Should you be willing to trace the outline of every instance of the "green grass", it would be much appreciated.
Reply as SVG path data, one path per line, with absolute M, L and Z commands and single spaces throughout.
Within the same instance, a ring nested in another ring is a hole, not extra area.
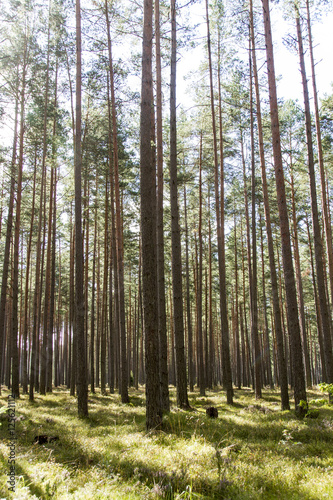
M 8 491 L 7 482 L 9 447 L 10 438 L 5 414 L 1 413 L 1 407 L 7 407 L 8 391 L 3 390 L 0 402 L 0 498 L 17 499 L 161 499 L 277 499 L 314 500 L 333 499 L 333 408 L 319 391 L 309 391 L 309 407 L 320 411 L 318 417 L 298 420 L 293 412 L 280 411 L 279 392 L 264 391 L 262 400 L 256 402 L 250 389 L 235 391 L 235 405 L 228 406 L 223 392 L 207 392 L 207 397 L 200 397 L 197 392 L 189 394 L 192 411 L 178 410 L 175 405 L 175 392 L 171 390 L 173 410 L 163 418 L 163 431 L 147 433 L 145 429 L 144 389 L 130 391 L 131 404 L 123 405 L 118 395 L 89 395 L 89 419 L 77 418 L 76 400 L 66 389 L 58 389 L 44 397 L 37 395 L 35 402 L 30 404 L 26 395 L 16 401 L 16 493 Z M 43 445 L 33 444 L 34 437 L 39 434 L 59 436 L 59 440 Z M 209 419 L 205 414 L 205 408 L 211 405 L 218 407 L 219 419 Z

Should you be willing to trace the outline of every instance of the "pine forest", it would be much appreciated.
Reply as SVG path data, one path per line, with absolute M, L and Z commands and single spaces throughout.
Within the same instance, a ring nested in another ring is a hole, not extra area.
M 98 0 L 2 0 L 0 4 L 0 406 L 0 494 L 6 498 L 124 498 L 333 499 L 333 388 L 333 251 L 332 228 L 333 194 L 333 88 L 317 76 L 322 56 L 316 34 L 333 7 L 329 0 Z M 287 50 L 297 71 L 297 98 L 286 98 L 280 90 L 281 76 L 275 62 L 277 43 Z M 15 428 L 16 457 L 11 467 L 9 459 L 11 419 Z M 271 470 L 278 470 L 275 480 L 269 478 Z M 251 469 L 258 460 L 268 463 Z M 281 23 L 289 29 L 281 35 Z

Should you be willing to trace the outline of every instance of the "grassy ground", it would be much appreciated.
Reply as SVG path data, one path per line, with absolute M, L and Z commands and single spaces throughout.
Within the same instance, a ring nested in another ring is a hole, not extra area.
M 21 396 L 15 406 L 16 460 L 16 493 L 9 492 L 7 481 L 10 438 L 6 413 L 1 413 L 0 444 L 0 498 L 17 499 L 158 499 L 163 498 L 170 499 L 295 499 L 314 500 L 333 499 L 333 408 L 322 394 L 315 391 L 309 392 L 310 408 L 319 409 L 319 416 L 299 421 L 293 412 L 281 412 L 278 392 L 264 391 L 262 401 L 256 402 L 250 389 L 235 391 L 235 404 L 231 407 L 226 405 L 224 392 L 208 392 L 204 399 L 195 392 L 189 395 L 192 411 L 182 411 L 175 408 L 174 392 L 172 412 L 164 418 L 164 430 L 156 433 L 147 433 L 145 429 L 144 389 L 130 391 L 131 404 L 122 405 L 118 395 L 89 395 L 89 420 L 78 419 L 75 399 L 64 389 L 58 389 L 44 397 L 37 396 L 34 403 L 29 403 L 27 396 Z M 32 444 L 36 435 L 59 436 L 57 441 L 44 444 Z M 215 405 L 219 412 L 218 419 L 209 419 L 205 413 L 205 407 Z M 0 407 L 7 408 L 8 392 L 4 390 L 0 399 Z

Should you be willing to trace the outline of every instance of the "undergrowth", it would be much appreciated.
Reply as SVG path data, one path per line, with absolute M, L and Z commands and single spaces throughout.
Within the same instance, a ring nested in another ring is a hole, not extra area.
M 298 420 L 293 411 L 281 411 L 278 391 L 263 391 L 263 398 L 257 402 L 251 389 L 235 390 L 234 406 L 228 406 L 223 391 L 211 391 L 203 398 L 196 392 L 188 394 L 192 410 L 186 411 L 175 408 L 175 392 L 171 389 L 172 411 L 163 417 L 163 430 L 156 432 L 147 432 L 145 428 L 144 388 L 130 390 L 130 403 L 123 406 L 118 395 L 103 396 L 99 393 L 89 395 L 89 419 L 77 418 L 76 400 L 64 387 L 42 397 L 38 395 L 33 403 L 29 403 L 27 396 L 21 396 L 15 407 L 15 430 L 17 439 L 15 444 L 16 492 L 8 491 L 8 463 L 10 438 L 6 411 L 9 392 L 4 389 L 0 398 L 0 497 L 8 499 L 147 499 L 245 499 L 297 499 L 312 500 L 333 499 L 333 408 L 319 391 L 309 391 L 309 406 L 317 417 Z M 204 410 L 209 406 L 218 407 L 218 419 L 209 419 Z M 42 435 L 59 438 L 41 445 L 34 442 L 35 437 Z

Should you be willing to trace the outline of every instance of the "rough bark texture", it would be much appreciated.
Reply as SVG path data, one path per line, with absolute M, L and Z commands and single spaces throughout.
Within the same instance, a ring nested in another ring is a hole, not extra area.
M 173 318 L 175 342 L 176 374 L 177 396 L 177 404 L 181 407 L 188 407 L 187 383 L 184 338 L 183 308 L 182 285 L 181 241 L 180 236 L 177 177 L 177 139 L 176 116 L 176 49 L 177 45 L 176 38 L 176 9 L 175 0 L 171 0 L 171 70 L 170 93 L 170 188 L 171 222 L 172 254 L 172 279 L 173 301 Z
M 141 224 L 143 305 L 145 340 L 146 378 L 146 426 L 148 430 L 160 427 L 162 420 L 162 415 L 160 393 L 159 364 L 158 308 L 157 299 L 157 266 L 156 243 L 156 203 L 156 171 L 153 159 L 151 139 L 153 126 L 152 121 L 153 92 L 152 83 L 152 36 L 153 8 L 152 0 L 144 0 L 144 20 L 142 62 L 142 73 L 140 139 L 140 181 L 141 203 Z
M 12 320 L 11 343 L 12 379 L 11 389 L 14 396 L 19 398 L 19 363 L 18 340 L 19 321 L 18 320 L 18 304 L 19 282 L 19 249 L 20 235 L 21 213 L 22 191 L 23 159 L 25 125 L 24 123 L 25 103 L 27 51 L 27 38 L 25 37 L 24 55 L 23 64 L 22 83 L 20 99 L 20 123 L 19 146 L 18 173 L 16 191 L 16 212 L 14 236 L 13 274 L 12 285 Z
M 117 121 L 115 97 L 113 63 L 109 20 L 107 2 L 106 5 L 106 17 L 107 25 L 108 47 L 110 77 L 112 116 L 113 149 L 114 171 L 114 183 L 115 193 L 116 215 L 116 240 L 117 262 L 118 282 L 119 304 L 119 320 L 120 334 L 121 356 L 121 382 L 120 391 L 123 404 L 129 402 L 128 389 L 128 382 L 126 336 L 125 303 L 124 276 L 123 241 L 123 235 L 121 219 L 121 207 L 119 181 L 119 167 L 118 158 Z
M 184 185 L 184 206 L 185 228 L 185 250 L 186 254 L 185 258 L 186 280 L 186 302 L 187 324 L 187 335 L 188 357 L 188 375 L 190 391 L 194 391 L 194 375 L 193 352 L 193 339 L 192 320 L 191 313 L 190 290 L 189 258 L 188 232 L 187 215 L 186 190 L 186 188 Z
M 273 309 L 277 349 L 278 366 L 280 383 L 281 399 L 281 406 L 282 410 L 288 410 L 290 407 L 289 403 L 288 382 L 286 362 L 284 352 L 283 331 L 282 329 L 279 293 L 274 250 L 273 238 L 271 224 L 271 217 L 268 191 L 266 173 L 266 165 L 264 152 L 263 131 L 261 113 L 259 86 L 255 46 L 255 42 L 253 22 L 251 22 L 252 55 L 255 86 L 257 119 L 258 127 L 260 160 L 265 219 L 270 270 Z
M 78 413 L 80 417 L 88 416 L 88 402 L 86 352 L 86 347 L 84 321 L 85 320 L 83 287 L 84 267 L 83 245 L 82 230 L 82 195 L 81 176 L 82 164 L 81 141 L 81 21 L 80 0 L 76 0 L 76 33 L 77 69 L 76 80 L 76 123 L 75 146 L 75 156 L 74 160 L 75 164 L 75 331 L 77 355 L 77 379 Z
M 10 252 L 13 223 L 14 201 L 15 189 L 16 173 L 15 169 L 17 156 L 17 144 L 18 112 L 18 107 L 19 101 L 17 95 L 15 108 L 14 129 L 13 150 L 11 164 L 11 172 L 10 195 L 8 211 L 6 233 L 4 257 L 3 258 L 2 279 L 1 286 L 0 309 L 0 350 L 1 354 L 0 365 L 0 392 L 1 394 L 2 373 L 2 369 L 5 346 L 5 325 L 6 313 L 7 291 L 7 286 L 9 270 Z
M 170 410 L 169 390 L 168 385 L 167 346 L 166 307 L 164 264 L 164 243 L 163 204 L 163 146 L 162 123 L 162 88 L 161 65 L 160 30 L 159 0 L 155 0 L 155 26 L 156 60 L 156 135 L 157 143 L 156 147 L 157 159 L 157 268 L 158 290 L 158 309 L 159 331 L 159 353 L 161 396 L 161 401 L 162 409 L 166 411 Z
M 268 0 L 262 0 L 265 36 L 270 108 L 271 126 L 277 198 L 279 213 L 279 221 L 281 237 L 283 264 L 288 320 L 288 326 L 291 350 L 291 359 L 294 376 L 294 393 L 296 410 L 301 416 L 303 412 L 299 405 L 301 400 L 306 401 L 306 393 L 301 341 L 298 317 L 298 311 L 295 281 L 291 248 L 289 221 L 286 200 L 284 174 L 283 170 L 281 148 L 275 73 L 269 6 Z
M 313 227 L 315 258 L 318 292 L 323 331 L 323 337 L 325 348 L 325 353 L 326 371 L 329 383 L 333 383 L 333 371 L 332 344 L 328 303 L 326 292 L 324 270 L 324 263 L 323 246 L 319 221 L 314 162 L 311 123 L 311 116 L 305 66 L 302 36 L 298 9 L 295 5 L 296 24 L 300 65 L 302 80 L 304 102 L 308 161 L 308 167 L 310 184 L 311 206 Z
M 299 314 L 300 328 L 303 345 L 304 365 L 305 366 L 306 382 L 307 387 L 311 387 L 312 383 L 311 378 L 311 373 L 310 360 L 307 342 L 304 299 L 300 260 L 298 236 L 297 219 L 295 196 L 294 179 L 292 169 L 292 158 L 291 161 L 291 184 L 292 206 L 292 212 L 294 244 L 295 269 L 296 273 L 296 280 L 298 300 Z
M 214 183 L 215 193 L 216 215 L 217 229 L 218 251 L 219 274 L 220 282 L 220 302 L 221 324 L 222 369 L 222 373 L 223 385 L 226 391 L 228 404 L 233 404 L 233 396 L 232 379 L 230 357 L 229 334 L 226 294 L 226 281 L 225 260 L 224 237 L 224 224 L 222 224 L 221 213 L 220 202 L 219 186 L 218 163 L 217 146 L 214 99 L 211 50 L 210 35 L 208 7 L 208 1 L 206 0 L 207 39 L 209 63 L 210 84 L 211 107 L 213 132 L 214 152 Z M 223 180 L 222 169 L 223 171 L 223 158 L 220 158 L 221 166 L 221 176 Z M 224 203 L 224 198 L 220 201 Z
M 262 360 L 258 332 L 258 309 L 257 286 L 258 282 L 257 275 L 257 249 L 256 226 L 256 208 L 255 189 L 256 185 L 255 168 L 255 155 L 254 132 L 253 99 L 252 63 L 251 52 L 250 53 L 249 61 L 250 71 L 250 117 L 251 139 L 251 193 L 252 215 L 252 288 L 250 293 L 251 297 L 251 327 L 254 365 L 255 385 L 255 395 L 256 399 L 260 399 L 262 395 L 261 388 L 262 382 L 261 378 Z M 253 22 L 252 3 L 250 0 L 250 27 L 252 28 Z M 250 36 L 250 51 L 251 49 L 251 42 L 252 36 Z
M 329 276 L 331 295 L 331 304 L 333 300 L 333 255 L 332 236 L 332 232 L 329 214 L 329 204 L 326 192 L 326 185 L 327 185 L 324 166 L 324 162 L 322 146 L 318 99 L 315 72 L 315 63 L 314 58 L 312 36 L 310 12 L 309 0 L 306 1 L 309 48 L 311 67 L 313 94 L 313 98 L 315 113 L 315 120 L 317 140 L 318 156 L 318 160 L 321 184 L 321 198 L 324 224 L 326 239 L 327 251 L 329 270 Z

